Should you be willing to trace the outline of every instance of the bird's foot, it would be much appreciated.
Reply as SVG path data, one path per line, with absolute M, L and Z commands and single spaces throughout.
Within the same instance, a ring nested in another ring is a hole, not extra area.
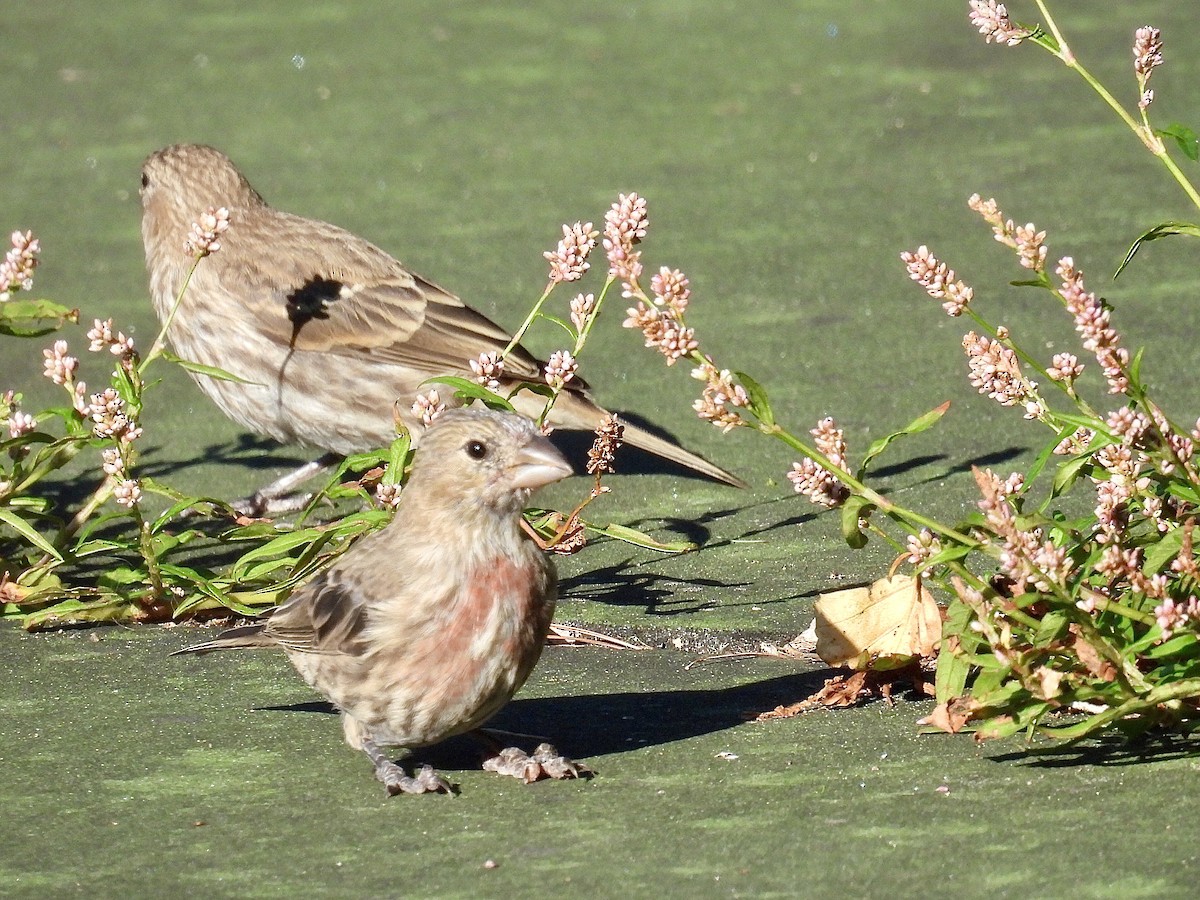
M 423 765 L 414 776 L 409 776 L 397 765 L 391 761 L 376 765 L 376 778 L 383 783 L 389 795 L 393 796 L 403 793 L 411 794 L 432 793 L 452 793 L 452 786 L 429 765 Z
M 527 785 L 545 777 L 558 780 L 590 777 L 593 773 L 585 764 L 576 762 L 562 755 L 549 743 L 541 743 L 531 755 L 516 747 L 509 747 L 501 750 L 495 755 L 485 760 L 483 764 L 484 770 L 522 779 Z
M 231 504 L 238 513 L 249 518 L 259 518 L 267 515 L 294 512 L 304 508 L 312 498 L 312 493 L 298 493 L 294 490 L 306 481 L 338 464 L 344 457 L 338 454 L 330 452 L 313 461 L 303 465 L 262 488 L 250 497 L 235 501 Z
M 298 511 L 307 506 L 313 495 L 309 493 L 298 493 L 281 496 L 269 496 L 260 491 L 251 496 L 233 501 L 230 505 L 238 514 L 251 520 L 256 520 L 267 516 L 283 514 Z
M 453 793 L 453 786 L 428 765 L 422 766 L 415 776 L 409 776 L 402 768 L 392 761 L 382 749 L 371 739 L 364 737 L 361 740 L 361 747 L 371 760 L 375 769 L 375 777 L 385 785 L 389 795 L 394 796 L 401 793 L 417 794 L 424 793 Z

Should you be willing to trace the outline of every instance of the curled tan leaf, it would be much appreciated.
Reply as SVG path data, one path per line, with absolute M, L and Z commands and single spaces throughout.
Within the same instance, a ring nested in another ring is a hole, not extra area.
M 858 669 L 889 669 L 906 665 L 916 658 L 935 655 L 941 636 L 941 613 L 931 594 L 914 578 L 902 574 L 878 580 L 868 588 L 857 588 L 822 594 L 816 604 L 816 652 L 827 664 Z
M 974 705 L 969 697 L 956 697 L 945 703 L 938 704 L 929 715 L 918 720 L 916 724 L 952 734 L 958 734 L 970 719 L 974 710 Z

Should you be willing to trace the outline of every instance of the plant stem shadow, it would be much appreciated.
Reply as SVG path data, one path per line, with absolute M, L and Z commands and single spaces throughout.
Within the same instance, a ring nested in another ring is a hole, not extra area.
M 1116 734 L 1102 736 L 1068 744 L 1057 744 L 1045 747 L 1033 747 L 991 755 L 991 759 L 997 762 L 1016 763 L 1034 768 L 1059 768 L 1083 766 L 1120 767 L 1172 760 L 1195 758 L 1200 756 L 1200 739 L 1193 735 L 1184 735 L 1159 732 L 1132 736 Z

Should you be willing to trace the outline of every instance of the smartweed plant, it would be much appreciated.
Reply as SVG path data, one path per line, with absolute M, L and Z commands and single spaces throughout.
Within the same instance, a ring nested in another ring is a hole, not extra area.
M 1200 570 L 1197 549 L 1200 518 L 1200 425 L 1180 424 L 1154 400 L 1141 376 L 1142 352 L 1127 349 L 1114 323 L 1114 307 L 1087 287 L 1081 266 L 1070 256 L 1050 255 L 1045 231 L 1007 219 L 994 200 L 973 196 L 968 201 L 999 242 L 1012 250 L 1024 274 L 1016 283 L 1041 292 L 1072 318 L 1082 351 L 1057 353 L 1047 360 L 1014 337 L 1016 328 L 984 318 L 972 289 L 926 246 L 901 254 L 908 274 L 953 317 L 971 320 L 963 342 L 970 382 L 979 392 L 1048 430 L 1050 438 L 1026 472 L 974 471 L 981 497 L 976 514 L 950 525 L 892 501 L 866 484 L 870 465 L 896 438 L 928 429 L 947 411 L 941 406 L 870 445 L 854 468 L 843 431 L 831 417 L 801 435 L 776 421 L 765 389 L 747 374 L 724 369 L 707 353 L 685 318 L 690 297 L 684 273 L 662 267 L 644 291 L 640 265 L 623 270 L 625 294 L 634 301 L 625 323 L 672 364 L 685 360 L 703 386 L 694 410 L 723 431 L 747 427 L 784 442 L 800 456 L 787 474 L 797 491 L 821 507 L 840 510 L 844 538 L 858 548 L 874 535 L 893 545 L 899 562 L 948 599 L 936 673 L 937 710 L 923 723 L 947 731 L 971 730 L 979 739 L 1039 732 L 1071 740 L 1111 727 L 1134 733 L 1158 727 L 1188 731 L 1200 724 Z M 1198 158 L 1196 134 L 1186 126 L 1153 124 L 1151 77 L 1164 60 L 1161 34 L 1153 27 L 1138 28 L 1132 41 L 1136 107 L 1128 112 L 1075 58 L 1044 2 L 1036 3 L 1044 25 L 1020 25 L 995 0 L 971 0 L 969 17 L 988 42 L 1014 47 L 1028 42 L 1049 51 L 1092 86 L 1200 210 L 1200 196 L 1181 167 Z M 1200 236 L 1197 224 L 1169 221 L 1148 230 L 1133 243 L 1122 269 L 1145 242 L 1176 234 Z M 1080 494 L 1087 495 L 1090 513 L 1078 516 Z
M 96 319 L 87 334 L 90 352 L 114 360 L 106 386 L 93 391 L 81 377 L 81 362 L 61 338 L 43 351 L 45 376 L 64 390 L 64 405 L 30 412 L 15 388 L 0 397 L 0 615 L 20 617 L 27 629 L 90 621 L 167 621 L 200 615 L 254 615 L 282 601 L 294 587 L 331 562 L 357 537 L 389 521 L 411 463 L 410 437 L 400 424 L 392 446 L 346 458 L 293 522 L 245 517 L 225 498 L 191 496 L 139 471 L 145 395 L 156 383 L 148 377 L 153 367 L 170 362 L 207 378 L 230 379 L 236 376 L 180 358 L 166 348 L 173 309 L 145 356 L 111 319 Z M 561 317 L 548 312 L 547 300 L 559 285 L 580 281 L 590 268 L 588 257 L 599 235 L 588 222 L 563 227 L 563 239 L 546 254 L 550 275 L 544 292 L 505 352 L 484 354 L 468 363 L 475 378 L 438 377 L 436 383 L 453 387 L 460 401 L 511 409 L 510 398 L 497 393 L 506 355 L 536 321 L 547 321 L 568 332 L 569 346 L 551 355 L 541 383 L 519 386 L 545 398 L 538 424 L 543 424 L 561 390 L 572 378 L 613 278 L 609 275 L 599 295 L 578 294 Z M 694 549 L 690 543 L 662 543 L 630 527 L 592 523 L 580 516 L 585 506 L 608 490 L 601 477 L 612 470 L 623 426 L 611 416 L 601 425 L 585 468 L 594 480 L 584 499 L 572 511 L 532 510 L 527 527 L 546 548 L 562 553 L 578 551 L 591 531 L 666 553 Z M 30 232 L 16 232 L 0 271 L 0 335 L 35 339 L 79 318 L 79 312 L 46 300 L 28 300 L 41 247 Z M 193 274 L 238 228 L 227 209 L 200 210 L 189 234 L 179 236 L 195 259 L 174 306 L 177 310 Z M 50 483 L 69 477 L 90 486 L 78 508 L 61 510 L 51 499 Z M 637 198 L 621 198 L 605 231 L 623 229 L 637 239 Z M 428 422 L 447 406 L 435 387 L 415 398 L 414 411 Z M 344 500 L 352 507 L 330 521 L 318 521 L 318 512 Z M 62 471 L 75 460 L 71 475 Z

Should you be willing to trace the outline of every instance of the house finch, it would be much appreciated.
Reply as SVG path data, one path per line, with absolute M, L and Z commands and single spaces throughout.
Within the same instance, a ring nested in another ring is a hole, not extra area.
M 298 591 L 264 622 L 227 630 L 214 640 L 176 652 L 197 653 L 236 648 L 281 647 L 305 681 L 340 708 L 347 743 L 366 752 L 390 794 L 447 790 L 450 786 L 428 765 L 412 778 L 386 756 L 381 746 L 421 747 L 479 727 L 502 707 L 524 683 L 540 655 L 553 615 L 557 590 L 554 563 L 521 529 L 521 513 L 532 490 L 571 474 L 566 461 L 526 417 L 479 409 L 448 410 L 427 429 L 392 523 L 364 539 L 333 566 Z M 526 778 L 576 776 L 582 770 L 544 744 L 530 757 L 514 747 L 501 752 L 484 767 Z
M 142 168 L 143 236 L 153 302 L 160 320 L 166 321 L 196 256 L 186 239 L 193 224 L 209 209 L 227 208 L 231 227 L 220 238 L 220 249 L 197 268 L 168 331 L 175 351 L 185 359 L 231 372 L 242 382 L 194 375 L 202 390 L 237 424 L 284 443 L 300 443 L 340 456 L 384 446 L 395 437 L 395 413 L 410 427 L 418 422 L 410 407 L 423 381 L 439 375 L 473 376 L 468 364 L 486 351 L 501 352 L 511 338 L 504 329 L 367 241 L 331 224 L 276 211 L 258 194 L 225 154 L 207 146 L 180 144 L 151 153 Z M 589 397 L 586 384 L 578 378 L 568 382 L 550 418 L 551 425 L 593 431 L 607 413 Z M 744 485 L 737 477 L 666 440 L 627 423 L 625 441 L 726 483 Z M 519 345 L 505 359 L 499 388 L 506 392 L 521 383 L 543 383 L 543 365 Z M 520 411 L 536 416 L 543 400 L 523 393 L 512 401 Z M 265 500 L 296 484 L 297 476 L 259 494 Z M 454 391 L 443 387 L 439 396 L 447 401 Z

